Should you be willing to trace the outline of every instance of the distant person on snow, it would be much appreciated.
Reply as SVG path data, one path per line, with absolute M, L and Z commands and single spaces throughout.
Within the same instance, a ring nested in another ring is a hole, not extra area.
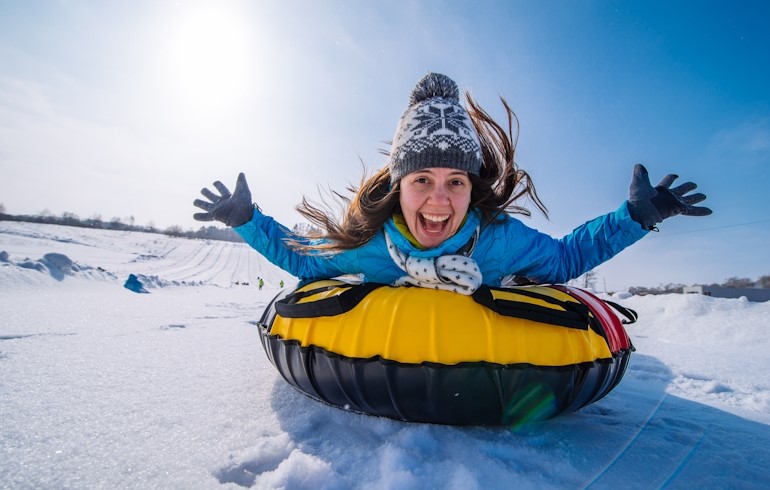
M 386 166 L 360 183 L 340 222 L 328 212 L 303 200 L 297 210 L 323 231 L 313 237 L 298 236 L 265 214 L 253 202 L 244 174 L 239 174 L 233 194 L 219 181 L 213 183 L 219 195 L 205 188 L 201 191 L 206 200 L 196 199 L 193 204 L 204 211 L 193 216 L 200 221 L 218 220 L 235 229 L 252 247 L 276 265 L 301 279 L 329 278 L 347 274 L 361 274 L 365 281 L 451 290 L 470 295 L 481 285 L 498 286 L 510 279 L 540 283 L 562 283 L 589 271 L 645 236 L 663 220 L 676 215 L 701 216 L 711 214 L 710 208 L 693 206 L 706 198 L 703 194 L 687 194 L 697 187 L 690 182 L 671 188 L 677 175 L 668 175 L 654 188 L 643 165 L 634 166 L 629 198 L 617 210 L 583 224 L 559 240 L 524 225 L 511 214 L 531 215 L 529 210 L 514 203 L 527 197 L 547 216 L 529 175 L 514 162 L 515 139 L 512 129 L 519 122 L 504 99 L 500 98 L 507 113 L 507 129 L 497 123 L 466 93 L 466 106 L 461 105 L 456 83 L 442 74 L 429 73 L 413 88 L 408 108 L 399 121 Z

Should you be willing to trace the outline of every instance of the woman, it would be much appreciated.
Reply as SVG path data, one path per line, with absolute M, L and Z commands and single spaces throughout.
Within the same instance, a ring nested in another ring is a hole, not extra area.
M 213 183 L 220 195 L 203 188 L 202 193 L 209 201 L 197 200 L 193 203 L 206 212 L 193 215 L 198 221 L 218 220 L 234 228 L 250 245 L 276 265 L 301 279 L 329 278 L 347 274 L 362 274 L 364 281 L 445 289 L 471 295 L 480 285 L 499 286 L 512 275 L 540 283 L 560 283 L 576 277 L 606 261 L 647 234 L 661 220 L 679 214 L 702 216 L 712 213 L 708 208 L 693 206 L 706 198 L 703 194 L 685 195 L 697 187 L 692 182 L 670 189 L 676 175 L 669 175 L 654 189 L 643 166 L 635 165 L 629 199 L 616 211 L 583 224 L 562 239 L 555 239 L 528 227 L 510 214 L 530 215 L 528 210 L 515 204 L 520 198 L 529 198 L 541 211 L 546 212 L 527 173 L 514 163 L 515 139 L 512 132 L 515 116 L 503 99 L 508 116 L 507 130 L 500 126 L 466 93 L 467 111 L 460 103 L 457 85 L 445 75 L 429 73 L 413 89 L 407 111 L 400 119 L 387 166 L 362 183 L 352 199 L 344 199 L 348 205 L 341 223 L 304 199 L 298 210 L 324 231 L 317 237 L 298 237 L 253 206 L 244 174 L 240 174 L 233 194 L 220 182 Z

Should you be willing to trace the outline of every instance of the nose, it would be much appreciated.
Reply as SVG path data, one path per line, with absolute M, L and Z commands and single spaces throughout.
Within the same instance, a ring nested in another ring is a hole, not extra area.
M 446 188 L 440 185 L 434 185 L 429 195 L 428 201 L 433 204 L 444 204 L 449 202 L 449 195 Z

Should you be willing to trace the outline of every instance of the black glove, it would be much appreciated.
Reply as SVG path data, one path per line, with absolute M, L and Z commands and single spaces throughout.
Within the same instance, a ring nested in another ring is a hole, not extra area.
M 656 224 L 667 218 L 680 214 L 691 216 L 704 216 L 712 214 L 712 210 L 706 207 L 697 207 L 693 205 L 701 202 L 707 198 L 703 193 L 684 195 L 697 188 L 696 184 L 687 182 L 672 189 L 668 189 L 678 176 L 673 174 L 666 175 L 654 189 L 651 185 L 647 169 L 642 164 L 635 164 L 632 181 L 630 185 L 630 196 L 628 202 L 629 212 L 632 218 L 639 223 L 646 230 L 653 230 Z
M 212 183 L 221 195 L 217 195 L 205 187 L 200 191 L 209 201 L 197 199 L 192 203 L 196 206 L 206 211 L 205 213 L 194 213 L 193 218 L 199 221 L 210 221 L 217 220 L 231 227 L 240 226 L 251 220 L 253 213 L 253 208 L 250 191 L 244 173 L 239 173 L 234 193 L 231 195 L 226 186 L 219 181 Z

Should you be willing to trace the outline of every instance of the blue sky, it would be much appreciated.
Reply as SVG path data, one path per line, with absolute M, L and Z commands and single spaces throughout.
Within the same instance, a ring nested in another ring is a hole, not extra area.
M 428 70 L 448 74 L 498 118 L 503 116 L 497 96 L 506 97 L 522 123 L 516 160 L 530 173 L 550 212 L 550 221 L 536 215 L 527 224 L 559 237 L 583 222 L 617 208 L 627 196 L 633 163 L 645 163 L 655 181 L 671 171 L 699 184 L 715 214 L 705 218 L 676 217 L 663 223 L 657 232 L 597 269 L 600 288 L 721 282 L 731 276 L 754 278 L 770 273 L 770 87 L 770 3 L 759 1 L 633 1 L 372 1 L 362 2 L 316 1 L 12 1 L 0 0 L 0 201 L 11 214 L 72 212 L 82 217 L 134 219 L 136 223 L 197 228 L 191 203 L 202 187 L 219 178 L 232 186 L 238 171 L 246 171 L 256 203 L 289 227 L 299 220 L 293 209 L 304 194 L 317 199 L 320 187 L 341 190 L 358 180 L 363 169 L 378 169 L 385 161 L 379 152 L 392 137 L 414 83 Z

